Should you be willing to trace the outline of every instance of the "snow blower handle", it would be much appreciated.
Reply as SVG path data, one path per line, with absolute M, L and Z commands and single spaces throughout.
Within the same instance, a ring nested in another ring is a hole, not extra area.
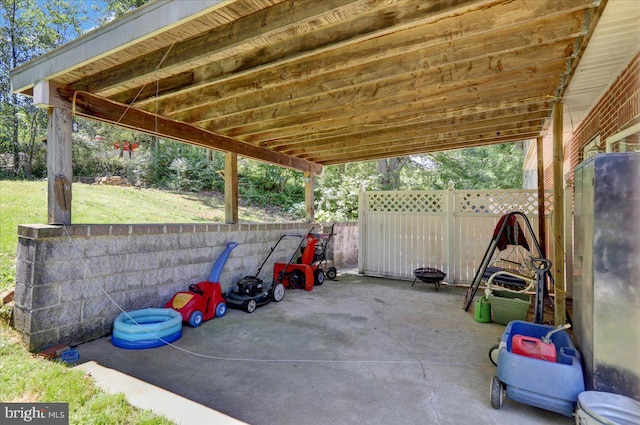
M 571 324 L 566 323 L 568 324 L 560 325 L 554 329 L 550 330 L 545 336 L 541 338 L 541 341 L 546 344 L 550 344 L 551 342 L 551 336 L 556 333 L 569 328 L 571 327 Z
M 262 269 L 268 260 L 282 240 L 287 237 L 299 237 L 304 239 L 303 235 L 290 233 L 289 234 L 285 233 L 286 234 L 282 234 L 274 246 L 270 248 L 270 251 L 259 267 L 255 275 L 254 276 L 256 279 L 260 274 Z

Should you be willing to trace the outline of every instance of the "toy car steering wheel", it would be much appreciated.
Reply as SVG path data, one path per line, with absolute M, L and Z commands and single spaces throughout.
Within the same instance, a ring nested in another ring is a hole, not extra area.
M 191 284 L 190 286 L 189 284 L 189 290 L 194 293 L 201 295 L 205 294 L 204 293 L 204 292 L 200 287 L 195 284 Z

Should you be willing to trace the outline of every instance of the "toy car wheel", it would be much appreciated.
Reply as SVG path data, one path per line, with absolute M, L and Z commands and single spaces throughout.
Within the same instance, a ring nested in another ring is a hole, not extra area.
M 245 305 L 245 311 L 249 313 L 250 313 L 254 312 L 257 306 L 257 304 L 255 300 L 249 300 Z
M 272 297 L 273 301 L 278 302 L 279 302 L 284 298 L 285 292 L 285 288 L 283 284 L 281 283 L 276 283 L 273 289 L 272 293 Z
M 289 278 L 291 282 L 295 288 L 304 288 L 305 286 L 305 276 L 303 272 L 297 269 L 292 271 Z
M 195 310 L 190 316 L 188 321 L 188 325 L 192 327 L 199 327 L 203 320 L 203 314 L 199 311 Z
M 490 394 L 491 406 L 496 409 L 500 409 L 503 403 L 503 383 L 499 380 L 497 376 L 494 376 L 491 381 Z
M 488 355 L 489 353 L 489 358 L 491 362 L 494 366 L 497 366 L 499 351 L 499 344 L 494 344 L 490 349 Z
M 337 271 L 335 267 L 332 267 L 328 268 L 325 274 L 325 275 L 328 279 L 332 280 L 336 279 L 337 275 Z
M 314 285 L 318 285 L 319 286 L 323 284 L 325 279 L 325 274 L 323 270 L 318 268 L 314 272 Z
M 215 311 L 216 313 L 216 317 L 221 318 L 219 317 L 223 317 L 226 313 L 226 305 L 224 302 L 220 302 L 216 307 Z

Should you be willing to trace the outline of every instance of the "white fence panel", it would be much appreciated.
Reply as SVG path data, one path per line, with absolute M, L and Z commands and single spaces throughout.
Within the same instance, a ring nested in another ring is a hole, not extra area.
M 448 264 L 444 263 L 449 242 L 445 236 L 447 232 L 445 220 L 447 206 L 446 191 L 402 191 L 380 192 L 366 192 L 361 195 L 361 210 L 359 224 L 361 231 L 359 249 L 360 254 L 359 271 L 372 275 L 394 277 L 407 279 L 412 277 L 414 269 L 428 266 L 448 269 Z
M 448 190 L 444 191 L 378 191 L 361 193 L 359 215 L 359 271 L 364 274 L 413 280 L 413 270 L 422 267 L 434 267 L 447 273 L 449 282 L 466 283 L 471 281 L 489 245 L 496 225 L 502 215 L 508 212 L 519 211 L 526 214 L 538 239 L 538 209 L 537 192 L 529 190 L 475 191 Z M 526 252 L 520 248 L 511 248 L 512 259 L 525 258 Z M 545 217 L 549 229 L 550 223 L 551 202 L 548 198 L 545 202 Z M 530 242 L 532 252 L 536 252 L 527 230 L 523 229 Z M 547 258 L 552 258 L 552 253 L 547 243 Z

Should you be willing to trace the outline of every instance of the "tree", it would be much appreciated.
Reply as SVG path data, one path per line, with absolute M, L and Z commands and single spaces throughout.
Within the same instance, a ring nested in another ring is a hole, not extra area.
M 457 189 L 513 189 L 522 188 L 523 183 L 522 162 L 522 150 L 514 143 L 479 147 L 445 152 L 440 152 L 424 156 L 421 162 L 429 178 L 431 185 L 430 189 L 447 189 L 449 181 L 453 181 Z
M 60 46 L 81 33 L 81 24 L 86 18 L 84 3 L 64 0 L 50 0 L 43 2 L 32 0 L 0 0 L 0 123 L 0 153 L 9 153 L 12 158 L 10 169 L 4 172 L 15 177 L 30 174 L 33 168 L 32 162 L 37 153 L 38 140 L 44 136 L 46 129 L 46 112 L 35 108 L 30 98 L 24 98 L 11 92 L 10 70 L 19 66 L 40 55 Z M 22 165 L 23 157 L 26 163 Z
M 377 169 L 378 163 L 374 160 L 361 162 L 326 166 L 323 176 L 318 177 L 315 191 L 316 207 L 316 217 L 318 221 L 334 221 L 353 220 L 357 218 L 359 196 L 360 190 L 380 190 L 380 181 Z
M 410 157 L 404 156 L 406 157 L 397 157 L 377 160 L 380 188 L 383 190 L 398 190 L 401 186 L 401 173 L 404 166 L 409 163 Z
M 149 2 L 150 0 L 106 0 L 106 6 L 101 17 L 98 19 L 98 23 L 102 25 L 107 23 L 115 19 L 125 15 Z
M 352 220 L 357 219 L 358 205 L 358 196 L 361 189 L 370 190 L 443 190 L 448 188 L 448 182 L 453 181 L 457 189 L 511 189 L 522 188 L 522 150 L 514 143 L 499 145 L 382 160 L 330 166 L 325 167 L 324 175 L 318 178 L 315 192 L 316 204 L 316 216 L 319 221 Z

